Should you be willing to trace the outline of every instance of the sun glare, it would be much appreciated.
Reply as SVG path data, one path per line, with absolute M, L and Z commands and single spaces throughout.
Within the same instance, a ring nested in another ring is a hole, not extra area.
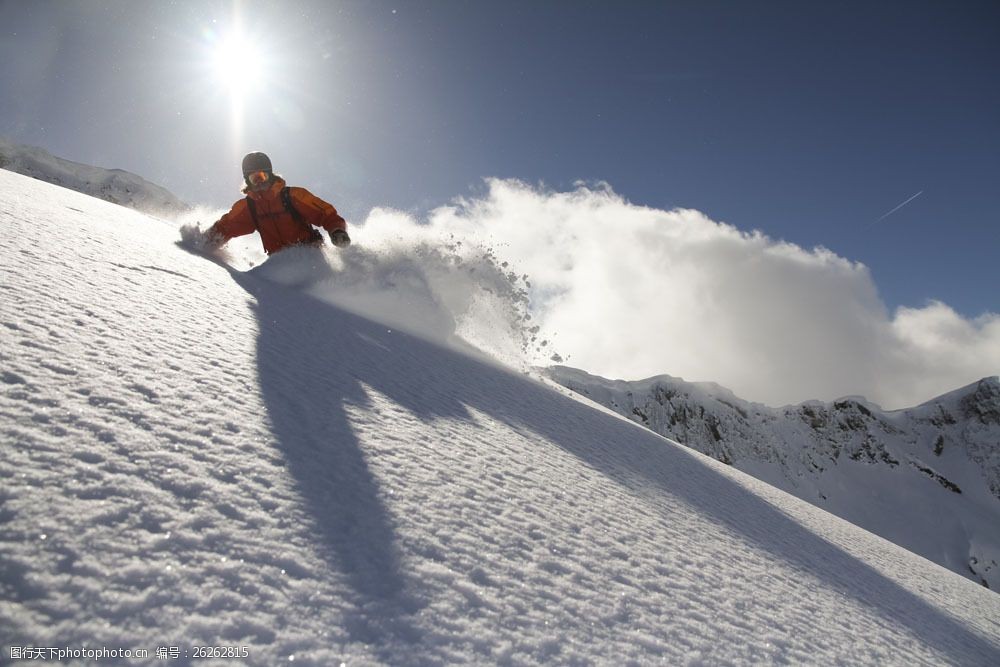
M 203 62 L 206 70 L 206 82 L 219 94 L 212 99 L 228 98 L 230 133 L 234 154 L 243 149 L 245 122 L 245 109 L 255 95 L 266 88 L 268 77 L 268 57 L 258 46 L 260 40 L 255 40 L 252 35 L 242 30 L 240 16 L 235 16 L 228 32 L 210 29 L 205 34 L 207 48 Z

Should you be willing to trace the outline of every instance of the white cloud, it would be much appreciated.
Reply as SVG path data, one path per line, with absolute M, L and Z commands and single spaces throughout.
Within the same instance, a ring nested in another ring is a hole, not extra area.
M 491 248 L 517 272 L 530 276 L 534 321 L 567 363 L 607 377 L 633 379 L 665 373 L 690 379 L 717 381 L 746 398 L 774 405 L 860 393 L 889 408 L 910 405 L 1000 371 L 1000 315 L 988 315 L 970 322 L 940 302 L 888 314 L 866 267 L 819 248 L 810 251 L 713 221 L 694 209 L 666 211 L 631 205 L 606 186 L 578 188 L 571 192 L 551 192 L 512 180 L 490 180 L 486 195 L 434 210 L 420 233 L 475 241 Z M 373 232 L 388 213 L 376 210 L 365 227 Z M 394 213 L 394 234 L 403 225 Z
M 997 374 L 1000 367 L 1000 315 L 990 313 L 971 320 L 965 319 L 944 303 L 933 301 L 923 308 L 899 308 L 891 323 L 892 339 L 896 345 L 891 361 L 886 363 L 888 370 L 885 377 L 898 387 L 886 387 L 886 391 L 897 391 L 907 395 L 928 397 L 942 392 L 942 378 L 953 380 L 951 384 L 957 386 L 967 378 Z

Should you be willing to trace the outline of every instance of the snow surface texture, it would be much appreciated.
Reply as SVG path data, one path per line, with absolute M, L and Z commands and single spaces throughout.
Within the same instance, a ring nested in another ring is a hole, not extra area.
M 149 182 L 134 174 L 118 169 L 106 169 L 77 163 L 51 155 L 44 149 L 16 144 L 0 138 L 0 169 L 5 169 L 151 214 L 173 216 L 187 212 L 191 208 L 166 189 Z
M 546 384 L 456 349 L 458 342 L 427 341 L 318 299 L 301 286 L 282 285 L 267 276 L 297 269 L 303 255 L 282 253 L 254 271 L 241 273 L 176 247 L 177 229 L 128 210 L 8 172 L 0 172 L 0 421 L 3 436 L 0 464 L 0 631 L 7 660 L 9 645 L 141 647 L 247 645 L 251 664 L 295 664 L 596 663 L 741 664 L 750 663 L 992 665 L 1000 663 L 1000 596 L 772 487 Z M 318 266 L 335 252 L 315 252 Z
M 995 590 L 1000 590 L 1000 381 L 994 376 L 911 409 L 887 412 L 861 398 L 847 398 L 829 403 L 811 402 L 777 409 L 739 399 L 728 390 L 710 383 L 691 383 L 665 375 L 634 382 L 608 380 L 568 367 L 551 367 L 545 373 L 558 383 L 655 431 L 784 490 Z

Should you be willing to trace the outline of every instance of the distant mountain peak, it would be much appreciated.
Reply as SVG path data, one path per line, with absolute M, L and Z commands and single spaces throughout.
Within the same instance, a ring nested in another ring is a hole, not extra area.
M 122 169 L 108 169 L 79 163 L 54 156 L 42 148 L 17 144 L 0 137 L 0 167 L 24 175 L 146 213 L 158 215 L 176 215 L 188 211 L 191 207 L 164 188 Z
M 554 381 L 668 438 L 750 474 L 994 589 L 1000 589 L 1000 538 L 994 527 L 1000 524 L 1000 377 L 987 377 L 909 409 L 887 411 L 862 396 L 847 396 L 828 402 L 813 400 L 778 408 L 747 402 L 723 387 L 709 383 L 691 383 L 666 375 L 631 382 L 605 379 L 561 365 L 543 371 Z
M 927 401 L 914 408 L 902 411 L 923 416 L 929 414 L 935 415 L 940 420 L 953 421 L 957 418 L 974 419 L 985 425 L 1000 425 L 1000 376 L 990 376 Z

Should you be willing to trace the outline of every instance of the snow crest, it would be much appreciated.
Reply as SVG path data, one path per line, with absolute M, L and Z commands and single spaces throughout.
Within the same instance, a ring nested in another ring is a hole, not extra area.
M 285 259 L 248 272 L 211 262 L 176 247 L 177 230 L 133 211 L 7 172 L 0 176 L 0 319 L 0 629 L 2 661 L 13 660 L 13 646 L 143 648 L 153 665 L 157 646 L 244 648 L 248 665 L 639 664 L 817 664 L 996 665 L 1000 656 L 1000 597 L 961 577 L 737 471 L 589 405 L 554 387 L 365 318 L 311 296 L 339 274 L 299 282 Z M 359 246 L 372 249 L 374 232 L 358 229 Z

